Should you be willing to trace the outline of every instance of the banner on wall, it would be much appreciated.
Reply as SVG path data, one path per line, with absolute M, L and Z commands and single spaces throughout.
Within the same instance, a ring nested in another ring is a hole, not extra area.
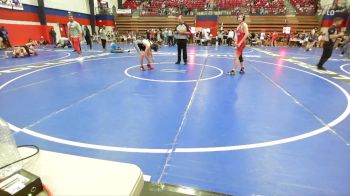
M 17 10 L 23 10 L 23 4 L 22 6 L 21 0 L 0 0 L 0 8 L 12 9 Z
M 214 36 L 217 36 L 218 26 L 219 26 L 218 21 L 218 16 L 214 15 L 197 15 L 196 18 L 195 25 L 196 27 L 200 27 L 204 28 L 209 29 L 210 33 Z
M 291 27 L 283 27 L 283 34 L 290 34 L 291 30 Z
M 343 19 L 343 23 L 341 27 L 346 27 L 348 20 L 348 19 L 350 15 L 348 12 L 340 12 L 336 11 L 332 14 L 328 14 L 324 15 L 322 20 L 321 27 L 322 28 L 326 28 L 330 27 L 333 23 L 335 18 L 337 18 L 338 17 Z
M 131 9 L 117 9 L 116 12 L 118 14 L 131 14 Z

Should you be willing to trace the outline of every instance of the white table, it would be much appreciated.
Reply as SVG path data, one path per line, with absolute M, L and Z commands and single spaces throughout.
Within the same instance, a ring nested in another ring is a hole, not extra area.
M 32 158 L 24 165 L 24 169 L 40 177 L 43 183 L 49 188 L 53 195 L 120 195 L 124 196 L 129 195 L 140 195 L 144 183 L 142 170 L 135 165 L 123 163 L 102 160 L 83 157 L 47 151 L 41 150 L 39 154 Z M 28 148 L 20 148 L 21 157 L 32 154 L 36 150 Z

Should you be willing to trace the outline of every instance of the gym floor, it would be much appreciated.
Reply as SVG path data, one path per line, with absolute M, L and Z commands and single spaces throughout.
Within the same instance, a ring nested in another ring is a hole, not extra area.
M 196 188 L 219 193 L 241 195 L 350 195 L 350 129 L 350 60 L 339 56 L 340 51 L 336 50 L 325 66 L 330 71 L 318 71 L 314 66 L 318 61 L 323 49 L 316 48 L 309 52 L 299 48 L 247 47 L 244 52 L 246 74 L 225 75 L 232 68 L 234 48 L 223 46 L 188 46 L 188 65 L 174 65 L 178 55 L 176 47 L 162 47 L 154 56 L 154 70 L 140 71 L 138 55 L 131 45 L 122 45 L 123 50 L 132 50 L 121 54 L 111 54 L 102 50 L 100 46 L 95 45 L 92 51 L 83 46 L 84 61 L 79 61 L 77 54 L 68 49 L 40 48 L 38 56 L 14 59 L 2 59 L 0 65 L 0 116 L 10 123 L 18 144 L 34 144 L 46 150 L 95 158 L 135 164 L 140 167 L 148 181 Z

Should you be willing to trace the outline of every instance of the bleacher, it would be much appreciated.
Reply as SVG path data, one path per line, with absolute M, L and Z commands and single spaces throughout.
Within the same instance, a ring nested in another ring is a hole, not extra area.
M 222 10 L 232 9 L 238 7 L 245 7 L 250 6 L 250 0 L 216 0 L 216 5 Z
M 316 10 L 315 9 L 315 4 L 314 0 L 290 0 L 290 2 L 294 7 L 296 11 L 297 14 L 304 15 L 308 15 L 315 14 Z
M 177 18 L 175 17 L 154 16 L 132 17 L 121 17 L 117 16 L 115 21 L 119 31 L 121 32 L 132 31 L 138 31 L 142 33 L 143 33 L 147 30 L 156 29 L 160 29 L 158 28 L 164 29 L 166 28 L 175 29 L 175 27 L 178 23 Z M 185 22 L 190 26 L 194 26 L 195 24 L 195 20 L 194 16 L 185 16 L 187 17 L 183 17 Z
M 176 12 L 176 9 L 188 8 L 188 11 L 203 10 L 210 8 L 220 10 L 227 10 L 228 16 L 222 15 L 219 18 L 219 24 L 223 24 L 223 29 L 226 30 L 237 28 L 238 23 L 235 16 L 244 9 L 247 9 L 251 12 L 246 16 L 246 21 L 248 24 L 251 32 L 262 32 L 260 31 L 271 32 L 276 31 L 282 34 L 283 26 L 290 26 L 293 32 L 308 31 L 316 27 L 319 27 L 319 18 L 313 14 L 314 12 L 314 5 L 313 0 L 290 0 L 292 6 L 298 7 L 297 16 L 290 16 L 286 15 L 286 6 L 284 0 L 214 0 L 214 5 L 206 0 L 170 0 L 148 1 L 127 0 L 124 4 L 130 7 L 139 6 L 142 11 L 144 12 L 139 15 L 141 17 L 122 17 L 120 16 L 116 17 L 116 25 L 120 31 L 135 31 L 144 32 L 151 29 L 162 29 L 169 28 L 173 29 L 177 23 L 176 15 L 184 13 Z M 195 16 L 185 16 L 185 22 L 191 26 L 195 26 Z M 169 14 L 163 10 L 166 9 L 174 12 Z
M 267 15 L 282 15 L 286 14 L 286 12 L 284 0 L 276 0 L 272 1 L 264 0 L 254 0 L 253 4 L 251 8 L 251 12 L 252 14 Z M 262 8 L 265 12 L 266 13 L 260 13 L 261 11 Z
M 282 33 L 283 26 L 290 26 L 293 32 L 296 31 L 305 31 L 307 32 L 316 27 L 319 27 L 319 21 L 317 16 L 246 16 L 246 21 L 249 26 L 251 32 L 262 32 L 260 31 L 271 32 L 276 31 Z M 178 23 L 176 17 L 158 16 L 128 17 L 122 17 L 118 16 L 116 19 L 116 25 L 121 32 L 132 31 L 140 31 L 141 33 L 151 29 L 163 29 L 167 28 L 174 29 Z M 238 22 L 235 16 L 219 16 L 219 24 L 223 24 L 223 29 L 227 31 L 227 30 L 237 28 Z M 195 16 L 185 16 L 184 19 L 186 23 L 190 26 L 195 26 Z
M 125 8 L 135 9 L 139 8 L 140 16 L 147 16 L 172 15 L 182 13 L 185 8 L 187 12 L 196 13 L 203 11 L 209 10 L 220 11 L 224 11 L 230 15 L 235 15 L 239 13 L 244 13 L 254 15 L 285 15 L 286 11 L 285 0 L 214 0 L 213 2 L 205 0 L 167 0 L 151 1 L 131 0 L 127 0 L 124 4 Z M 298 14 L 310 14 L 314 13 L 314 5 L 312 4 L 312 0 L 290 0 L 292 5 L 296 8 Z
M 140 7 L 141 1 L 139 0 L 126 0 L 123 5 L 124 8 L 132 9 L 133 10 L 137 8 L 139 5 Z
M 175 0 L 166 0 L 168 1 L 162 0 L 158 0 L 160 1 L 150 1 L 152 2 L 147 1 L 141 4 L 141 14 L 139 15 L 145 16 L 149 16 L 164 15 L 164 13 L 172 13 L 173 10 L 177 10 L 186 8 L 189 12 L 192 11 L 197 10 L 195 11 L 200 11 L 204 10 L 206 6 L 206 2 L 202 0 L 185 0 L 181 1 Z
M 171 8 L 172 7 L 177 7 L 182 6 L 180 5 L 186 6 L 191 10 L 196 9 L 200 10 L 204 10 L 204 9 L 206 5 L 206 1 L 204 0 L 185 0 L 181 1 L 175 0 L 171 0 L 167 1 L 169 2 L 168 6 Z
M 289 26 L 293 32 L 295 31 L 300 32 L 304 31 L 308 32 L 312 29 L 319 26 L 319 21 L 317 16 L 247 16 L 246 21 L 249 26 L 249 30 L 252 32 L 271 32 L 275 31 L 281 33 L 282 33 L 284 26 Z M 236 17 L 225 16 L 221 16 L 219 19 L 219 24 L 223 23 L 223 30 L 235 29 L 238 24 Z

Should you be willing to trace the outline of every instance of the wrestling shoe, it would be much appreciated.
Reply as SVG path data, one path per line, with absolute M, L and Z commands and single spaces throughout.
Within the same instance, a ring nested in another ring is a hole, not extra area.
M 150 64 L 147 64 L 147 68 L 151 70 L 155 68 Z
M 235 70 L 231 70 L 226 73 L 229 75 L 235 75 Z
M 317 66 L 317 69 L 320 70 L 326 71 L 327 69 L 322 66 Z
M 242 66 L 239 72 L 240 74 L 244 74 L 245 72 L 245 68 L 243 67 Z

